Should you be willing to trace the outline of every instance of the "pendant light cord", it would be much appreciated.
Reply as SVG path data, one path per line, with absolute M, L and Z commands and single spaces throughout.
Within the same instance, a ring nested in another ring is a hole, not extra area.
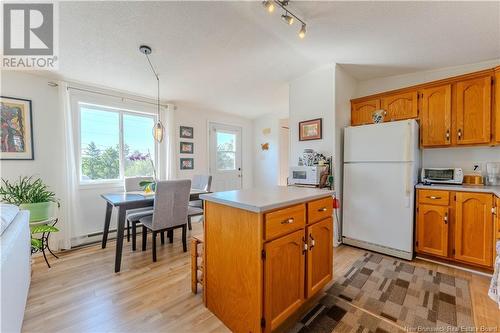
M 151 69 L 157 81 L 157 105 L 158 121 L 160 121 L 160 84 L 159 77 L 153 66 L 151 62 L 148 54 L 147 53 L 145 54 Z

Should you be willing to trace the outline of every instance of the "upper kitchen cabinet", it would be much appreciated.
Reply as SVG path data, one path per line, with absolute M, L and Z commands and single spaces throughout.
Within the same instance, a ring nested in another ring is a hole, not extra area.
M 418 114 L 418 98 L 417 91 L 411 91 L 413 92 L 400 93 L 386 96 L 382 97 L 381 102 L 382 109 L 386 111 L 385 121 L 392 121 L 408 119 L 413 118 L 417 118 Z
M 456 82 L 456 107 L 455 111 L 456 117 L 456 143 L 459 145 L 467 145 L 474 144 L 489 143 L 491 138 L 491 75 Z
M 422 100 L 420 116 L 421 144 L 422 147 L 439 147 L 451 145 L 451 120 L 452 116 L 451 99 L 451 84 L 447 84 L 440 86 L 427 88 L 422 90 L 421 96 Z
M 495 69 L 495 111 L 494 115 L 495 123 L 495 142 L 500 145 L 500 66 Z
M 380 109 L 380 101 L 381 100 L 377 99 L 370 100 L 361 102 L 352 102 L 351 121 L 351 125 L 353 126 L 373 123 L 372 116 L 374 112 Z

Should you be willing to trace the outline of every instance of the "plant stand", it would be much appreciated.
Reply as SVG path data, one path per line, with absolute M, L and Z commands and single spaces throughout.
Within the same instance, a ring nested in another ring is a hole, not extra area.
M 51 268 L 45 252 L 47 250 L 51 255 L 57 259 L 59 259 L 60 258 L 51 251 L 49 244 L 49 238 L 51 233 L 50 231 L 48 232 L 42 232 L 42 235 L 40 239 L 42 244 L 41 245 L 41 249 L 36 249 L 32 247 L 31 249 L 31 253 L 33 254 L 41 251 L 48 268 Z M 30 224 L 30 226 L 37 225 L 48 225 L 52 227 L 53 227 L 57 224 L 58 220 L 58 218 L 52 218 L 47 220 L 34 222 Z

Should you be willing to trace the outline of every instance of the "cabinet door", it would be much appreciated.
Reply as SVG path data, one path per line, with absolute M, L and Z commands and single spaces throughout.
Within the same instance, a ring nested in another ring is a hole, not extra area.
M 421 122 L 421 142 L 423 147 L 444 146 L 450 145 L 451 141 L 451 85 L 444 85 L 442 86 L 429 88 L 422 90 L 422 108 L 420 116 Z
M 495 102 L 495 139 L 496 143 L 500 143 L 500 67 L 498 67 L 495 72 L 495 98 L 494 96 Z
M 492 266 L 493 244 L 493 217 L 492 210 L 493 196 L 490 194 L 478 193 L 456 192 L 456 212 L 455 235 L 455 258 L 462 261 L 485 266 Z
M 304 300 L 305 264 L 305 252 L 304 248 L 305 240 L 304 230 L 302 229 L 265 244 L 265 248 L 266 256 L 264 266 L 264 311 L 266 323 L 266 330 L 273 330 L 279 325 L 291 314 L 301 306 Z
M 355 126 L 358 125 L 369 124 L 373 123 L 372 116 L 374 112 L 380 109 L 380 99 L 373 99 L 375 100 L 363 101 L 365 102 L 352 103 L 351 116 L 351 125 Z
M 423 253 L 446 257 L 448 254 L 448 234 L 449 226 L 448 222 L 449 210 L 447 206 L 419 205 L 418 209 L 417 232 L 417 239 L 418 243 L 417 248 L 418 252 Z
M 496 197 L 495 211 L 496 223 L 496 239 L 500 239 L 500 197 Z
M 306 297 L 309 298 L 324 287 L 332 278 L 333 228 L 333 221 L 331 217 L 307 227 L 306 232 L 308 239 L 307 272 L 306 281 L 307 279 Z
M 418 115 L 418 96 L 416 91 L 412 92 L 404 93 L 399 94 L 391 95 L 382 98 L 382 107 L 387 113 L 385 117 L 385 121 L 391 121 L 408 119 L 412 118 L 416 118 Z
M 491 123 L 491 76 L 462 81 L 457 82 L 456 87 L 456 107 L 455 111 L 456 117 L 456 139 L 458 145 L 465 144 L 490 143 Z

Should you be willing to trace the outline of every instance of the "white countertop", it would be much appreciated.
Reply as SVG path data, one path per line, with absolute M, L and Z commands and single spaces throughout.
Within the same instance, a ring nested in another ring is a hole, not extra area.
M 491 193 L 500 198 L 500 186 L 482 185 L 471 185 L 465 184 L 459 185 L 437 184 L 428 185 L 422 184 L 417 184 L 416 187 L 418 189 L 429 189 L 442 190 L 455 191 L 474 192 Z
M 254 188 L 247 189 L 221 192 L 217 192 L 209 194 L 204 194 L 200 196 L 201 199 L 226 205 L 241 209 L 259 213 L 295 204 L 333 195 L 335 191 L 324 189 L 295 187 L 291 186 L 276 186 L 272 187 Z

